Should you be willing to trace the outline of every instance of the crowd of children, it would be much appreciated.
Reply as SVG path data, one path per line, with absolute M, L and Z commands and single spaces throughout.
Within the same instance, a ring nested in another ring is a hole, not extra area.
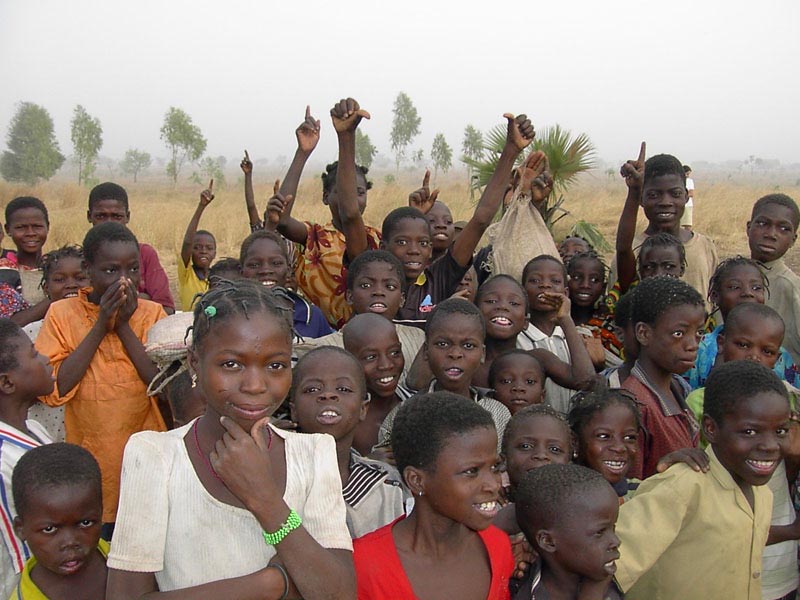
M 253 190 L 253 164 L 247 151 L 241 165 L 251 234 L 242 240 L 238 258 L 217 259 L 216 238 L 199 224 L 214 196 L 213 179 L 201 194 L 178 251 L 176 305 L 155 249 L 131 233 L 128 194 L 118 183 L 102 183 L 88 193 L 88 230 L 82 242 L 43 253 L 51 225 L 45 202 L 25 195 L 6 202 L 4 229 L 15 248 L 1 251 L 0 273 L 0 599 L 258 598 L 471 599 L 795 599 L 798 588 L 800 434 L 795 415 L 800 355 L 800 279 L 783 260 L 797 238 L 800 210 L 789 196 L 771 193 L 757 200 L 745 225 L 751 254 L 719 260 L 713 241 L 693 227 L 691 170 L 669 154 L 646 158 L 646 146 L 620 169 L 627 193 L 616 234 L 616 254 L 607 260 L 579 236 L 553 241 L 538 209 L 554 188 L 546 155 L 535 151 L 513 168 L 536 134 L 527 116 L 507 114 L 506 143 L 470 219 L 458 223 L 426 171 L 421 185 L 375 229 L 363 217 L 371 182 L 355 158 L 356 131 L 369 113 L 350 97 L 330 110 L 339 157 L 322 173 L 322 201 L 331 214 L 325 224 L 298 221 L 292 214 L 303 170 L 318 142 L 322 125 L 306 108 L 293 161 L 260 213 Z M 648 224 L 637 238 L 636 221 L 641 206 Z

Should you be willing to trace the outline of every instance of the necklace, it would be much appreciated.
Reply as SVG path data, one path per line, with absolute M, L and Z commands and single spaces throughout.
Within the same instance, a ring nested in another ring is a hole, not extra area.
M 208 458 L 201 448 L 198 435 L 198 427 L 199 419 L 197 419 L 192 427 L 193 431 L 193 435 L 197 452 L 212 475 L 218 480 L 224 484 L 224 482 L 216 471 Z M 267 425 L 268 439 L 267 450 L 270 450 L 273 438 L 271 428 Z

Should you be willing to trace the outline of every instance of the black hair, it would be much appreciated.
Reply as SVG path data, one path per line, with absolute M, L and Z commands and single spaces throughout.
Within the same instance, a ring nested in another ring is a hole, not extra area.
M 506 359 L 513 356 L 524 356 L 528 358 L 538 365 L 542 375 L 546 377 L 546 371 L 544 367 L 537 357 L 528 351 L 518 348 L 514 348 L 509 350 L 504 351 L 493 360 L 490 366 L 487 378 L 489 387 L 494 388 L 497 375 L 501 367 L 501 363 Z
M 790 210 L 792 215 L 791 218 L 796 234 L 800 221 L 800 211 L 797 204 L 792 198 L 785 194 L 779 193 L 774 193 L 762 197 L 755 202 L 751 214 L 751 220 L 755 218 L 761 208 L 767 205 L 772 204 L 782 206 Z
M 122 203 L 126 212 L 130 211 L 129 210 L 128 196 L 126 190 L 121 186 L 112 182 L 104 182 L 96 186 L 90 191 L 88 203 L 89 212 L 92 210 L 97 202 L 105 200 L 114 200 Z
M 493 282 L 499 280 L 506 280 L 511 282 L 516 286 L 524 299 L 524 304 L 526 316 L 529 311 L 529 301 L 528 296 L 523 286 L 513 277 L 507 274 L 498 274 L 490 277 L 483 282 L 477 289 L 474 300 L 474 304 L 478 304 L 481 299 L 487 292 L 487 287 Z
M 508 422 L 502 436 L 501 452 L 507 456 L 508 445 L 515 429 L 524 421 L 540 417 L 549 417 L 555 420 L 563 429 L 565 434 L 571 445 L 573 444 L 573 437 L 569 425 L 563 416 L 551 406 L 547 404 L 534 404 L 526 407 L 516 412 Z M 567 451 L 571 457 L 572 448 L 568 448 Z
M 234 281 L 226 281 L 202 295 L 197 301 L 193 309 L 194 317 L 192 328 L 192 345 L 195 349 L 199 348 L 213 326 L 218 326 L 234 316 L 243 316 L 248 319 L 253 314 L 264 312 L 276 319 L 290 340 L 292 335 L 292 311 L 289 307 L 291 301 L 281 287 L 271 289 L 247 279 L 238 279 Z
M 87 264 L 92 265 L 96 259 L 98 251 L 103 243 L 121 242 L 135 244 L 138 250 L 139 245 L 136 236 L 124 225 L 117 222 L 105 222 L 92 227 L 87 233 L 83 242 L 83 252 Z
M 552 261 L 560 266 L 562 270 L 564 279 L 564 285 L 566 286 L 568 275 L 566 267 L 560 259 L 554 256 L 546 254 L 542 254 L 533 258 L 527 262 L 523 270 L 521 281 L 522 282 L 523 287 L 527 279 L 529 271 L 539 262 L 548 261 Z
M 758 273 L 767 294 L 769 290 L 769 283 L 768 279 L 760 269 L 757 262 L 749 258 L 738 255 L 725 259 L 719 263 L 713 273 L 709 281 L 709 287 L 708 298 L 711 302 L 713 293 L 720 294 L 722 281 L 729 275 L 731 271 L 739 267 L 746 266 L 750 266 Z
M 62 486 L 90 486 L 96 494 L 96 502 L 102 507 L 102 481 L 99 465 L 90 452 L 80 446 L 68 443 L 53 443 L 36 447 L 23 454 L 14 468 L 12 479 L 12 491 L 17 515 L 23 519 L 32 499 L 43 495 L 43 488 Z
M 325 166 L 325 172 L 321 174 L 322 183 L 323 185 L 323 194 L 328 194 L 333 188 L 336 183 L 336 178 L 338 167 L 338 161 L 336 161 Z M 368 167 L 356 165 L 356 171 L 361 173 L 364 177 L 366 181 L 366 189 L 368 190 L 372 189 L 373 183 L 366 178 L 369 171 Z
M 634 396 L 627 390 L 619 388 L 609 388 L 604 378 L 595 381 L 591 390 L 575 393 L 571 399 L 571 408 L 568 415 L 568 422 L 578 441 L 580 442 L 582 431 L 596 414 L 611 406 L 618 405 L 628 408 L 634 416 L 636 430 L 641 429 L 641 414 Z
M 43 213 L 44 219 L 47 226 L 49 227 L 49 215 L 45 204 L 38 198 L 30 196 L 21 196 L 13 199 L 6 205 L 5 212 L 5 219 L 7 227 L 10 222 L 14 213 L 23 209 L 33 208 L 38 210 Z
M 8 318 L 0 318 L 0 373 L 6 373 L 19 367 L 19 362 L 17 358 L 17 353 L 19 349 L 21 339 L 19 336 L 25 335 L 21 327 Z
M 653 156 L 646 160 L 645 165 L 645 171 L 643 183 L 646 186 L 653 178 L 669 175 L 676 175 L 681 179 L 685 188 L 686 174 L 681 163 L 676 157 L 666 154 L 659 154 Z
M 603 489 L 613 492 L 612 488 L 599 472 L 577 464 L 546 464 L 527 473 L 515 490 L 515 504 L 517 521 L 531 544 L 535 544 L 535 534 L 537 530 L 549 528 L 564 523 L 569 523 L 580 502 L 592 491 Z
M 210 280 L 211 276 L 217 275 L 221 272 L 231 271 L 240 272 L 241 268 L 241 262 L 236 258 L 230 257 L 226 257 L 217 261 L 210 267 L 208 276 Z
M 771 320 L 778 322 L 783 326 L 785 332 L 785 322 L 778 312 L 766 305 L 753 302 L 746 302 L 735 306 L 729 313 L 725 321 L 725 327 L 724 332 L 729 333 L 744 322 L 751 322 L 756 319 Z
M 213 239 L 216 245 L 216 239 L 214 235 L 209 231 L 204 229 L 200 229 L 195 231 L 195 236 L 202 235 L 206 235 L 212 238 Z
M 638 286 L 629 289 L 625 294 L 623 294 L 617 302 L 614 314 L 614 324 L 620 328 L 624 328 L 632 321 L 632 314 L 635 292 Z
M 425 226 L 429 228 L 429 224 L 425 215 L 421 211 L 416 208 L 408 206 L 402 206 L 391 211 L 384 219 L 382 225 L 381 238 L 384 243 L 388 243 L 398 228 L 400 221 L 408 219 L 418 219 L 424 222 Z
M 681 269 L 685 271 L 687 264 L 685 247 L 678 237 L 666 232 L 659 232 L 646 238 L 639 247 L 637 258 L 637 267 L 640 271 L 641 267 L 642 255 L 647 251 L 657 248 L 675 248 L 678 252 Z
M 86 265 L 83 249 L 80 245 L 65 245 L 42 256 L 41 262 L 42 276 L 42 284 L 46 283 L 57 266 L 59 261 L 66 258 L 74 258 L 80 260 L 83 269 Z
M 688 165 L 683 165 L 683 168 L 684 172 L 688 174 L 688 173 L 692 171 L 692 168 Z
M 164 394 L 172 411 L 174 420 L 183 424 L 187 423 L 191 416 L 188 412 L 192 408 L 188 401 L 192 394 L 191 380 L 191 376 L 188 370 L 184 370 L 178 374 L 178 370 L 183 367 L 180 361 L 175 360 L 169 367 L 164 374 L 165 380 L 171 377 L 168 382 L 164 385 Z
M 566 270 L 570 278 L 571 276 L 572 270 L 580 260 L 595 260 L 600 264 L 603 275 L 603 283 L 605 284 L 608 275 L 609 269 L 604 260 L 598 253 L 593 250 L 588 250 L 590 251 L 577 253 L 570 258 L 566 265 Z
M 572 239 L 577 239 L 583 241 L 587 246 L 589 250 L 594 250 L 594 247 L 590 241 L 584 237 L 580 235 L 572 233 L 574 234 L 569 234 L 560 242 L 556 245 L 559 247 L 564 244 L 567 240 Z
M 355 284 L 356 279 L 367 265 L 377 262 L 383 262 L 392 266 L 400 282 L 401 291 L 406 292 L 407 284 L 402 264 L 398 258 L 391 253 L 385 250 L 369 250 L 360 254 L 354 259 L 350 263 L 347 269 L 346 289 L 352 291 Z
M 479 323 L 485 334 L 485 320 L 482 314 L 476 305 L 462 298 L 449 298 L 437 304 L 431 312 L 425 324 L 425 332 L 427 337 L 436 325 L 438 321 L 449 316 L 459 314 L 474 317 Z
M 754 396 L 767 392 L 775 392 L 786 400 L 788 408 L 789 398 L 786 388 L 774 371 L 765 366 L 750 360 L 738 360 L 724 363 L 713 368 L 706 381 L 704 396 L 704 413 L 711 417 L 717 424 L 721 424 L 724 416 L 735 411 L 737 405 L 743 401 L 751 400 Z
M 321 356 L 327 353 L 334 353 L 344 357 L 351 363 L 355 370 L 356 374 L 356 382 L 360 389 L 360 395 L 365 398 L 368 392 L 364 370 L 357 358 L 351 353 L 345 349 L 337 346 L 319 346 L 312 349 L 300 358 L 293 370 L 292 387 L 290 391 L 290 398 L 294 399 L 297 391 L 297 386 L 300 381 L 300 374 L 313 357 Z M 323 367 L 328 366 L 323 362 Z
M 430 392 L 416 395 L 401 404 L 394 421 L 391 436 L 392 447 L 398 470 L 402 474 L 406 467 L 412 466 L 429 472 L 434 469 L 437 458 L 450 437 L 465 434 L 479 428 L 489 429 L 495 432 L 495 425 L 490 413 L 471 400 L 448 392 Z
M 284 240 L 280 235 L 273 231 L 267 230 L 258 230 L 253 232 L 245 238 L 241 244 L 239 260 L 240 268 L 243 267 L 247 254 L 254 243 L 259 240 L 271 240 L 277 245 L 282 255 L 286 260 L 288 266 L 289 262 L 287 250 Z
M 632 316 L 634 323 L 643 322 L 652 326 L 661 315 L 669 309 L 676 306 L 687 305 L 698 306 L 705 309 L 704 301 L 700 293 L 684 281 L 667 276 L 657 276 L 642 280 L 638 285 L 636 293 L 633 299 Z

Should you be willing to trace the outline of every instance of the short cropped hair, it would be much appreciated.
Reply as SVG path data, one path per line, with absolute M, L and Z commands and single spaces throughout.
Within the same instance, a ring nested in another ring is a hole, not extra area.
M 649 325 L 654 325 L 659 317 L 670 308 L 682 305 L 691 305 L 705 308 L 705 304 L 700 293 L 684 281 L 667 276 L 657 276 L 642 280 L 638 285 L 636 293 L 633 299 L 632 315 L 634 323 L 644 322 Z
M 566 286 L 568 275 L 566 267 L 560 259 L 554 256 L 546 254 L 541 254 L 528 261 L 524 267 L 521 280 L 523 285 L 524 285 L 528 277 L 529 272 L 537 263 L 545 261 L 550 261 L 560 266 L 562 270 L 564 279 L 564 285 Z
M 523 286 L 513 277 L 507 274 L 498 274 L 490 277 L 479 286 L 475 294 L 474 303 L 477 305 L 484 295 L 487 293 L 488 287 L 492 282 L 503 280 L 511 282 L 518 287 L 523 299 L 526 315 L 529 311 L 529 301 L 528 296 Z
M 418 219 L 424 221 L 426 228 L 430 226 L 424 214 L 416 208 L 408 206 L 402 206 L 391 211 L 384 219 L 382 225 L 381 237 L 384 243 L 388 243 L 396 232 L 401 221 L 408 219 Z
M 785 399 L 788 407 L 789 399 L 787 389 L 774 371 L 758 363 L 748 360 L 739 360 L 724 363 L 714 368 L 706 381 L 704 397 L 704 413 L 711 417 L 717 424 L 721 423 L 725 415 L 733 413 L 739 404 L 765 392 L 775 392 Z
M 350 264 L 347 271 L 346 289 L 352 291 L 355 283 L 356 279 L 367 265 L 377 262 L 383 262 L 389 264 L 394 270 L 400 282 L 401 291 L 406 292 L 407 284 L 402 264 L 398 258 L 391 253 L 385 250 L 369 250 L 358 255 Z
M 22 328 L 8 318 L 0 318 L 0 373 L 6 373 L 19 367 L 19 362 L 16 356 L 23 338 L 19 337 L 25 334 Z
M 755 217 L 764 206 L 771 204 L 782 206 L 789 209 L 792 214 L 792 222 L 796 233 L 800 222 L 800 211 L 797 204 L 792 198 L 785 194 L 781 193 L 774 193 L 762 197 L 755 202 L 751 214 L 751 220 Z
M 55 443 L 44 445 L 31 449 L 20 458 L 13 471 L 12 484 L 12 492 L 17 514 L 23 518 L 32 498 L 40 496 L 44 488 L 60 486 L 88 485 L 95 491 L 98 504 L 102 506 L 102 483 L 100 469 L 97 462 L 90 452 L 79 446 L 67 443 Z
M 349 362 L 353 365 L 356 376 L 356 383 L 359 387 L 358 394 L 361 397 L 366 398 L 367 390 L 366 378 L 362 367 L 357 358 L 351 353 L 345 349 L 335 346 L 319 346 L 312 349 L 301 357 L 298 361 L 293 371 L 292 387 L 290 391 L 290 396 L 293 400 L 297 392 L 296 387 L 300 380 L 300 376 L 314 357 L 321 357 L 328 353 L 334 353 L 344 357 Z
M 96 186 L 90 191 L 88 203 L 89 212 L 93 209 L 97 202 L 104 200 L 114 200 L 120 202 L 124 207 L 126 212 L 130 211 L 127 192 L 122 186 L 112 182 L 104 182 Z
M 95 260 L 101 244 L 108 242 L 118 242 L 131 243 L 139 247 L 138 241 L 134 234 L 123 224 L 115 222 L 104 222 L 88 230 L 83 242 L 83 250 L 85 259 L 88 264 L 93 264 Z
M 325 172 L 321 174 L 324 194 L 328 194 L 333 188 L 336 182 L 336 177 L 338 169 L 338 161 L 333 162 L 333 163 L 326 165 Z M 362 174 L 366 181 L 366 189 L 368 190 L 372 189 L 372 182 L 365 179 L 369 171 L 368 167 L 356 165 L 356 172 Z
M 8 225 L 12 218 L 14 213 L 20 210 L 31 208 L 36 209 L 43 213 L 44 219 L 47 226 L 49 227 L 49 215 L 45 204 L 38 198 L 30 196 L 22 196 L 15 198 L 8 203 L 5 209 L 5 217 L 6 225 Z
M 617 388 L 610 388 L 604 378 L 595 381 L 592 389 L 574 394 L 571 399 L 571 408 L 567 418 L 571 428 L 579 440 L 583 430 L 595 415 L 611 406 L 618 405 L 627 408 L 632 413 L 637 431 L 641 426 L 641 414 L 634 396 L 628 390 Z
M 750 323 L 759 319 L 763 321 L 772 320 L 781 324 L 785 332 L 785 322 L 778 312 L 766 305 L 753 302 L 746 302 L 735 306 L 729 313 L 725 321 L 725 333 L 729 334 L 746 322 Z
M 518 356 L 523 356 L 530 360 L 541 371 L 542 375 L 546 377 L 546 371 L 540 360 L 533 354 L 526 350 L 518 348 L 514 348 L 509 350 L 504 351 L 493 360 L 490 366 L 488 374 L 488 383 L 490 388 L 494 388 L 499 369 L 503 368 L 503 364 L 509 357 Z
M 501 447 L 501 452 L 507 456 L 510 441 L 514 431 L 519 427 L 521 423 L 535 418 L 544 417 L 548 417 L 554 419 L 563 430 L 567 439 L 572 443 L 572 436 L 570 428 L 567 422 L 563 416 L 551 406 L 546 404 L 534 404 L 526 407 L 516 412 L 509 421 L 503 433 Z M 567 450 L 571 455 L 571 448 Z
M 283 238 L 274 231 L 266 230 L 256 230 L 249 235 L 241 242 L 239 261 L 241 266 L 243 266 L 248 253 L 253 244 L 259 240 L 271 240 L 277 245 L 279 250 L 286 261 L 289 262 L 286 245 Z
M 483 331 L 485 332 L 485 319 L 479 309 L 472 303 L 462 298 L 449 298 L 437 304 L 431 312 L 425 324 L 425 332 L 427 337 L 435 326 L 443 319 L 453 315 L 459 314 L 472 317 L 480 324 Z
M 624 294 L 620 298 L 617 302 L 614 314 L 614 324 L 620 328 L 624 328 L 632 321 L 632 312 L 635 292 L 638 286 L 631 288 Z
M 645 171 L 643 185 L 645 185 L 653 179 L 657 177 L 669 175 L 677 175 L 681 180 L 685 187 L 686 178 L 686 174 L 681 163 L 676 157 L 666 154 L 659 154 L 647 159 L 645 163 Z
M 469 399 L 449 392 L 430 392 L 416 395 L 401 404 L 394 422 L 391 437 L 393 450 L 398 470 L 402 473 L 409 466 L 431 472 L 434 468 L 438 457 L 450 437 L 462 435 L 477 429 L 485 428 L 495 431 L 495 426 L 490 413 Z
M 657 248 L 663 248 L 674 247 L 678 253 L 681 269 L 685 271 L 687 264 L 685 248 L 683 243 L 675 236 L 666 232 L 659 232 L 646 238 L 639 247 L 637 258 L 637 267 L 641 269 L 642 256 L 645 251 Z

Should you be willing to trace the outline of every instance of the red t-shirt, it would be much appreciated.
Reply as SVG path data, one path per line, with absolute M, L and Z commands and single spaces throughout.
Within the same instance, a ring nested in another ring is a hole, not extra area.
M 404 571 L 393 539 L 392 528 L 403 516 L 391 523 L 354 541 L 354 561 L 357 580 L 357 597 L 361 600 L 416 600 L 416 596 Z M 485 546 L 489 557 L 492 576 L 487 600 L 510 600 L 509 580 L 513 573 L 515 565 L 508 536 L 494 525 L 478 533 Z
M 156 250 L 151 246 L 145 243 L 139 243 L 140 261 L 140 282 L 138 291 L 143 292 L 149 295 L 151 301 L 173 309 L 175 308 L 175 303 L 172 297 L 169 286 L 169 280 L 159 260 Z

